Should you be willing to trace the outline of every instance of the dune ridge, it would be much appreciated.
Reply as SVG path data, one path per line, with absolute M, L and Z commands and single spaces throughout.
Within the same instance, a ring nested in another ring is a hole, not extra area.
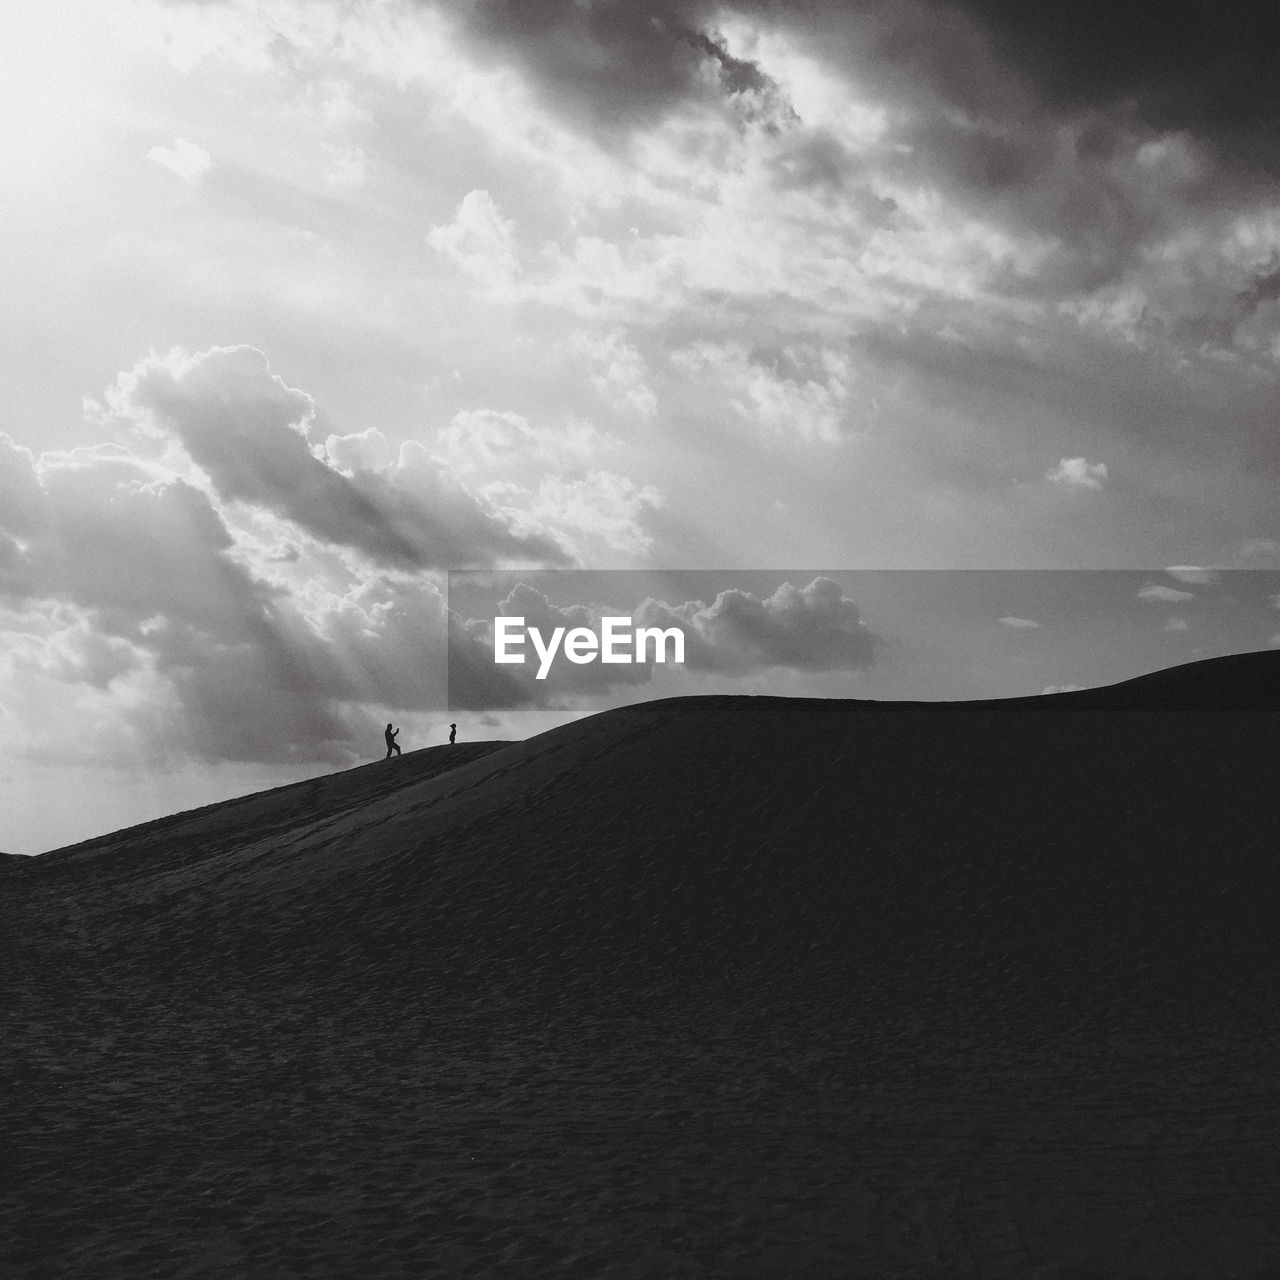
M 1000 702 L 932 704 L 719 697 L 675 699 L 609 711 L 518 743 L 440 747 L 153 823 L 10 866 L 5 876 L 9 1006 L 20 1046 L 9 1082 L 31 1159 L 4 1203 L 34 1221 L 8 1259 L 10 1275 L 1027 1276 L 1263 1276 L 1280 1264 L 1268 1206 L 1280 1185 L 1280 1113 L 1271 1060 L 1277 1026 L 1280 718 L 1262 695 L 1280 681 L 1280 653 L 1228 658 L 1104 689 Z

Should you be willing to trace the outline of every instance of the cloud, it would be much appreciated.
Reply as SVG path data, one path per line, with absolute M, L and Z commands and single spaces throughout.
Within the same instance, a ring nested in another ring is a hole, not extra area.
M 1190 624 L 1186 619 L 1179 617 L 1171 617 L 1164 623 L 1163 630 L 1167 632 L 1180 633 L 1189 630 Z
M 639 351 L 617 331 L 596 335 L 579 330 L 572 337 L 569 344 L 571 351 L 586 358 L 591 368 L 591 381 L 598 393 L 615 407 L 646 419 L 652 417 L 657 409 L 657 398 L 648 383 L 645 362 Z
M 1049 480 L 1065 488 L 1084 488 L 1100 490 L 1109 477 L 1106 465 L 1101 463 L 1091 464 L 1083 457 L 1064 458 L 1045 475 Z
M 1127 109 L 1159 129 L 1185 130 L 1232 154 L 1241 163 L 1270 168 L 1280 156 L 1276 141 L 1280 120 L 1280 93 L 1274 77 L 1274 52 L 1280 45 L 1280 13 L 1266 0 L 1239 0 L 1227 21 L 1221 11 L 1205 5 L 1152 5 L 1143 0 L 1085 0 L 1068 8 L 1020 4 L 1013 0 L 952 0 L 948 7 L 971 18 L 993 37 L 998 54 L 1029 76 L 1043 104 L 1062 111 Z
M 460 567 L 499 560 L 565 563 L 562 544 L 530 518 L 498 507 L 462 485 L 443 463 L 414 441 L 404 443 L 386 470 L 338 469 L 309 440 L 316 412 L 312 398 L 271 373 L 263 353 L 244 346 L 214 349 L 192 356 L 177 351 L 166 357 L 152 356 L 118 379 L 107 398 L 114 415 L 177 441 L 208 476 L 219 497 L 270 510 L 325 543 L 355 549 L 377 564 L 397 568 Z M 349 467 L 356 455 L 351 447 L 338 449 L 341 461 Z
M 501 665 L 494 662 L 493 626 L 490 620 L 462 619 L 451 611 L 448 618 L 447 653 L 448 707 L 453 710 L 492 711 L 530 705 L 547 698 L 547 690 L 533 681 L 534 672 L 527 666 Z
M 871 665 L 879 642 L 863 621 L 855 603 L 844 596 L 837 582 L 820 576 L 801 589 L 785 582 L 769 598 L 736 589 L 720 592 L 710 605 L 697 601 L 674 606 L 653 600 L 644 601 L 635 616 L 643 626 L 680 627 L 686 635 L 686 665 L 687 669 L 741 676 L 777 667 L 806 672 L 856 670 Z
M 43 519 L 43 497 L 35 469 L 35 459 L 31 451 L 17 444 L 6 434 L 0 431 L 0 530 L 19 535 L 32 532 L 39 527 Z
M 1180 565 L 1166 567 L 1165 572 L 1179 581 L 1194 585 L 1208 585 L 1220 581 L 1221 575 L 1220 570 L 1196 566 Z
M 1078 691 L 1084 687 L 1073 683 L 1064 683 L 1060 684 L 1050 684 L 1041 689 L 1041 695 Z
M 1267 557 L 1280 554 L 1280 541 L 1270 538 L 1256 538 L 1248 538 L 1241 546 L 1241 555 L 1247 557 Z
M 128 641 L 93 630 L 84 614 L 63 609 L 59 618 L 60 625 L 54 630 L 43 627 L 39 616 L 26 615 L 17 624 L 30 630 L 0 629 L 0 638 L 10 674 L 25 681 L 39 676 L 67 684 L 86 684 L 104 691 L 115 681 L 139 668 L 143 657 L 138 648 Z
M 539 473 L 553 473 L 577 467 L 599 455 L 613 444 L 589 422 L 577 418 L 559 428 L 533 425 L 523 414 L 489 409 L 461 410 L 436 436 L 438 447 L 456 469 L 467 472 L 489 469 L 508 476 L 517 468 L 531 469 Z
M 1194 593 L 1160 584 L 1145 584 L 1137 593 L 1138 598 L 1148 603 L 1179 603 L 1194 598 Z
M 477 189 L 468 193 L 459 204 L 453 223 L 432 227 L 427 236 L 430 247 L 455 261 L 460 268 L 479 283 L 499 290 L 509 288 L 520 275 L 512 222 L 503 217 L 489 191 Z
M 767 437 L 836 443 L 846 438 L 846 417 L 852 374 L 847 356 L 838 350 L 813 344 L 759 345 L 752 348 L 741 342 L 699 342 L 675 350 L 669 359 L 678 370 L 695 376 L 701 383 L 717 384 L 736 415 Z
M 530 511 L 466 488 L 444 461 L 413 440 L 396 447 L 377 429 L 317 439 L 317 408 L 310 397 L 271 374 L 262 352 L 243 347 L 149 357 L 118 378 L 101 405 L 89 405 L 91 421 L 116 433 L 117 441 L 36 455 L 0 436 L 0 594 L 15 611 L 9 660 L 33 694 L 32 724 L 44 723 L 39 707 L 64 706 L 68 687 L 95 691 L 92 715 L 77 734 L 75 753 L 81 761 L 139 759 L 160 770 L 180 760 L 349 763 L 386 710 L 430 712 L 445 702 L 444 646 L 450 623 L 439 592 L 423 575 L 440 564 L 566 561 L 565 545 Z M 568 529 L 607 518 L 611 483 L 615 504 L 657 502 L 656 495 L 589 471 L 597 499 L 564 514 Z M 537 453 L 537 432 L 520 418 L 482 418 L 499 460 L 504 430 Z M 36 732 L 25 750 L 58 754 L 53 738 Z M 626 511 L 611 514 L 621 529 Z
M 120 724 L 96 739 L 86 731 L 77 734 L 77 758 L 128 742 L 155 763 L 191 756 L 207 760 L 347 760 L 352 721 L 338 712 L 335 702 L 353 691 L 338 667 L 277 589 L 258 578 L 234 557 L 233 537 L 206 493 L 116 446 L 96 446 L 43 455 L 26 479 L 38 485 L 39 503 L 9 593 L 26 611 L 27 671 L 47 681 L 107 688 L 122 680 L 130 687 L 116 707 Z
M 685 636 L 685 672 L 742 678 L 768 671 L 787 670 L 799 673 L 856 671 L 872 665 L 880 642 L 861 619 L 857 607 L 831 579 L 818 577 L 801 589 L 785 582 L 768 598 L 737 589 L 720 592 L 713 602 L 691 601 L 674 605 L 648 597 L 633 608 L 593 605 L 559 606 L 528 584 L 519 584 L 497 605 L 495 616 L 520 617 L 548 638 L 556 627 L 584 626 L 598 633 L 602 615 L 629 616 L 637 626 L 679 630 Z M 531 647 L 524 665 L 498 665 L 493 662 L 493 631 L 491 619 L 457 620 L 450 628 L 450 705 L 479 709 L 495 709 L 608 691 L 618 686 L 648 683 L 655 667 L 650 655 L 643 663 L 618 664 L 553 662 L 545 680 L 536 681 Z
M 486 58 L 499 58 L 520 69 L 555 110 L 604 135 L 654 122 L 677 104 L 697 102 L 716 104 L 736 96 L 767 97 L 773 85 L 750 61 L 733 57 L 715 33 L 704 28 L 701 5 L 650 0 L 598 0 L 586 5 L 573 0 L 475 0 L 464 9 L 460 26 L 467 40 L 482 49 Z
M 181 138 L 169 145 L 160 145 L 152 148 L 148 153 L 148 158 L 176 175 L 191 185 L 196 186 L 211 166 L 212 159 L 209 153 L 195 144 Z
M 530 509 L 536 517 L 568 534 L 579 559 L 586 559 L 588 552 L 606 555 L 616 553 L 628 557 L 640 557 L 652 547 L 653 538 L 647 527 L 648 514 L 664 505 L 662 495 L 654 486 L 640 484 L 626 476 L 602 470 L 593 470 L 580 477 L 549 475 L 541 481 Z
M 1019 630 L 1040 629 L 1042 624 L 1033 620 L 1014 616 L 1006 616 L 999 619 L 1000 624 L 1012 630 Z

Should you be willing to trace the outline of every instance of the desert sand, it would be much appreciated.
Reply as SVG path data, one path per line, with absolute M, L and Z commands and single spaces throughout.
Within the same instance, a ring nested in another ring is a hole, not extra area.
M 446 745 L 185 814 L 32 858 L 0 860 L 4 914 L 4 1098 L 9 1136 L 0 1272 L 17 1280 L 212 1277 L 1056 1277 L 1280 1277 L 1280 871 L 1280 652 L 1219 660 L 1106 690 L 990 703 L 925 704 L 712 697 L 647 703 L 591 717 L 523 742 Z

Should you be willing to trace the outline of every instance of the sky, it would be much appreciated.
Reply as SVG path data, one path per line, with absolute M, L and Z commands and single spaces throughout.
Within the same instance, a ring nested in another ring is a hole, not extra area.
M 669 0 L 48 0 L 0 10 L 0 328 L 5 356 L 0 434 L 0 850 L 28 854 L 173 811 L 361 762 L 380 753 L 382 725 L 395 720 L 407 748 L 445 739 L 448 637 L 485 624 L 450 607 L 449 571 L 534 571 L 546 610 L 601 603 L 668 611 L 705 642 L 698 670 L 520 697 L 485 696 L 460 726 L 465 737 L 510 738 L 633 696 L 702 691 L 897 697 L 1001 696 L 1098 683 L 1211 654 L 1280 646 L 1280 78 L 1280 9 L 1244 0 L 1229 9 L 1133 0 L 1042 7 L 1008 0 Z M 625 571 L 670 577 L 591 585 L 589 574 Z

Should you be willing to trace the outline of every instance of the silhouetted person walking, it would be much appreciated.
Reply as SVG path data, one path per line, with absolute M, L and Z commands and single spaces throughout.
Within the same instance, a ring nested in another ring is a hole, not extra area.
M 455 743 L 456 737 L 456 730 L 457 728 L 456 723 L 451 723 L 450 727 L 449 742 L 451 745 Z
M 384 736 L 387 746 L 386 758 L 390 758 L 393 752 L 398 756 L 401 755 L 401 748 L 395 739 L 398 735 L 399 730 L 393 729 L 392 725 L 388 723 L 384 732 Z

